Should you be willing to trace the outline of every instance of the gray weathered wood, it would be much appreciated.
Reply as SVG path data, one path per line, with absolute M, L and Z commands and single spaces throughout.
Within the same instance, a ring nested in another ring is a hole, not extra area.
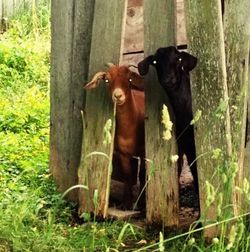
M 83 83 L 87 81 L 88 67 L 90 48 L 91 33 L 94 5 L 92 0 L 76 0 L 72 1 L 52 0 L 52 37 L 51 60 L 51 116 L 50 139 L 50 169 L 58 185 L 60 191 L 64 191 L 74 185 L 78 184 L 78 180 L 77 171 L 80 161 L 82 126 L 82 121 L 80 112 L 83 108 Z M 76 189 L 68 194 L 69 198 L 76 200 L 79 198 Z
M 250 88 L 248 88 L 248 93 L 247 106 L 247 122 L 246 141 L 245 151 L 244 164 L 244 179 L 245 177 L 248 181 L 249 183 L 250 179 Z M 250 86 L 250 54 L 249 52 L 249 56 L 248 75 L 248 87 Z M 246 210 L 249 211 L 249 205 L 247 202 L 246 206 Z
M 248 82 L 246 78 L 248 71 L 249 43 L 249 18 L 250 0 L 242 0 L 240 3 L 236 1 L 225 1 L 224 25 L 225 43 L 227 74 L 227 83 L 229 94 L 229 104 L 231 121 L 232 143 L 234 160 L 238 162 L 238 169 L 235 180 L 235 185 L 241 187 L 243 179 L 243 170 L 244 152 L 246 128 L 246 113 Z M 241 210 L 241 195 L 236 190 L 234 193 L 234 204 L 235 214 L 238 215 Z
M 174 228 L 178 226 L 178 213 L 179 209 L 178 184 L 177 166 L 169 161 L 172 154 L 176 154 L 176 147 L 174 133 L 172 139 L 166 142 L 162 137 L 163 130 L 162 121 L 162 110 L 163 104 L 168 104 L 168 100 L 163 89 L 159 84 L 155 71 L 151 67 L 149 74 L 145 77 L 146 107 L 146 148 L 147 168 L 148 183 L 147 190 L 147 210 L 146 219 L 148 224 L 159 224 L 168 227 Z M 175 17 L 174 1 L 170 0 L 160 0 L 158 1 L 144 0 L 144 34 L 145 56 L 154 53 L 158 47 L 163 47 L 175 44 L 175 35 L 174 31 Z
M 108 155 L 110 146 L 103 144 L 103 129 L 107 120 L 112 118 L 112 107 L 111 100 L 107 93 L 106 87 L 103 81 L 97 89 L 88 91 L 86 100 L 85 119 L 86 122 L 84 132 L 84 148 L 82 154 L 82 164 L 79 171 L 80 177 L 80 182 L 88 185 L 90 191 L 80 191 L 80 212 L 93 212 L 97 215 L 106 217 L 108 204 L 106 196 L 109 190 L 110 184 L 107 184 L 107 179 L 110 175 L 108 172 L 108 161 L 106 158 L 96 155 L 86 159 L 86 155 L 96 151 L 102 152 Z M 123 27 L 125 26 L 124 19 L 127 2 L 120 0 L 96 0 L 95 4 L 93 29 L 89 70 L 89 81 L 97 71 L 105 71 L 107 61 L 118 65 L 121 55 L 121 44 Z M 98 195 L 96 204 L 93 202 L 95 191 Z
M 137 66 L 137 65 L 140 61 L 144 59 L 144 53 L 137 53 L 135 54 L 127 54 L 123 55 L 121 59 L 120 64 L 131 65 Z M 138 72 L 137 68 L 134 68 L 133 71 Z
M 244 74 L 244 81 L 247 82 L 247 90 L 246 101 L 247 99 L 246 108 L 246 134 L 244 138 L 245 142 L 244 149 L 244 155 L 242 159 L 244 158 L 243 163 L 243 181 L 244 181 L 245 178 L 249 183 L 250 179 L 250 35 L 249 33 L 248 40 L 249 44 L 248 45 L 248 59 L 246 62 Z M 246 199 L 247 194 L 246 196 L 245 194 L 242 200 L 242 206 L 243 204 L 242 210 L 244 213 L 249 211 L 249 205 L 247 200 Z M 242 182 L 240 186 L 242 187 L 244 182 Z
M 187 43 L 186 30 L 185 13 L 184 4 L 184 0 L 176 0 L 176 45 L 186 45 Z
M 144 42 L 143 37 L 143 8 L 142 3 L 138 3 L 135 7 L 135 3 L 131 3 L 131 1 L 128 1 L 128 4 L 130 4 L 127 9 L 127 14 L 125 30 L 124 36 L 125 34 L 124 41 L 124 48 L 123 53 L 127 53 L 143 51 L 144 47 L 143 42 Z
M 124 44 L 124 49 L 123 53 L 128 53 L 142 51 L 144 50 L 143 27 L 143 0 L 128 0 L 127 18 L 126 22 Z M 183 0 L 175 0 L 176 10 L 175 16 L 176 22 L 175 26 L 176 36 L 176 45 L 187 45 L 186 30 L 185 15 L 184 4 Z
M 185 5 L 189 51 L 198 58 L 198 65 L 192 73 L 192 85 L 193 107 L 194 113 L 200 109 L 203 114 L 196 124 L 195 129 L 196 145 L 199 182 L 201 217 L 204 225 L 209 221 L 216 221 L 220 215 L 217 211 L 221 196 L 223 202 L 223 206 L 231 204 L 232 195 L 231 188 L 233 182 L 232 177 L 229 173 L 229 162 L 232 151 L 231 143 L 230 122 L 228 103 L 228 95 L 226 79 L 225 52 L 221 8 L 220 0 L 186 0 Z M 205 236 L 210 237 L 216 237 L 216 229 L 210 229 L 205 231 Z M 232 214 L 232 208 L 227 207 L 228 215 Z M 217 148 L 219 155 L 212 155 Z M 210 194 L 208 188 L 212 188 Z M 223 210 L 224 215 L 226 210 Z
M 109 208 L 108 211 L 109 214 L 109 218 L 113 219 L 122 220 L 127 220 L 133 218 L 140 217 L 140 211 L 123 211 L 116 208 Z

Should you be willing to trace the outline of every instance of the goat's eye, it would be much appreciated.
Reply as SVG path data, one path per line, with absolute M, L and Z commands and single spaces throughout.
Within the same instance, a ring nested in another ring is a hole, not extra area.
M 132 79 L 130 78 L 127 80 L 131 83 L 132 83 Z
M 109 80 L 107 79 L 105 79 L 105 83 L 109 83 Z
M 157 63 L 156 59 L 155 61 L 154 59 L 153 64 L 156 65 Z
M 181 62 L 182 60 L 182 58 L 179 58 L 178 61 Z

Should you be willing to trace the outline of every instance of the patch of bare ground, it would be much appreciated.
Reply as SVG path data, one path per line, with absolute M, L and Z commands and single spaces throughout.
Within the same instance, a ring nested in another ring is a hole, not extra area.
M 184 163 L 182 171 L 179 179 L 180 197 L 179 225 L 180 230 L 187 230 L 193 222 L 199 218 L 199 201 L 198 196 L 195 192 L 193 182 L 193 178 L 185 157 L 184 158 Z M 111 206 L 110 213 L 110 217 L 116 219 L 131 219 L 135 218 L 133 222 L 137 225 L 141 227 L 145 226 L 144 217 L 146 216 L 140 216 L 137 211 L 123 211 L 121 214 L 121 210 L 118 209 L 121 202 L 118 200 L 122 198 L 123 187 L 123 183 L 116 181 L 112 181 L 111 187 L 110 208 Z M 135 200 L 139 192 L 139 186 L 134 186 L 133 192 Z

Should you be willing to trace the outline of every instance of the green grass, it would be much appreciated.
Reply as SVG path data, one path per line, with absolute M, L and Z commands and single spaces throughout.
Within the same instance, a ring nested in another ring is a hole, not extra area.
M 0 36 L 0 138 L 0 251 L 137 251 L 246 251 L 250 251 L 250 234 L 244 218 L 239 218 L 227 224 L 228 218 L 221 218 L 221 226 L 229 229 L 229 234 L 225 239 L 225 229 L 221 231 L 221 236 L 213 240 L 211 244 L 206 244 L 199 232 L 190 232 L 183 234 L 163 234 L 158 231 L 147 231 L 128 222 L 114 221 L 99 222 L 89 221 L 82 224 L 76 221 L 76 206 L 72 203 L 66 202 L 58 192 L 48 169 L 49 143 L 49 78 L 50 56 L 50 7 L 43 2 L 38 8 L 31 11 L 23 11 L 17 14 L 11 21 L 9 30 L 4 34 Z M 239 189 L 249 202 L 249 183 L 245 180 L 243 187 Z M 218 206 L 220 211 L 224 210 L 223 206 Z
M 42 4 L 38 9 L 30 11 L 23 11 L 19 13 L 11 20 L 9 30 L 0 37 L 0 93 L 1 97 L 0 104 L 0 189 L 0 251 L 96 251 L 103 251 L 110 247 L 118 248 L 121 242 L 126 240 L 130 243 L 139 241 L 142 237 L 140 229 L 135 227 L 124 230 L 124 222 L 106 222 L 100 223 L 88 222 L 79 226 L 73 218 L 76 213 L 75 205 L 62 199 L 62 195 L 57 192 L 56 187 L 48 169 L 49 143 L 49 78 L 50 56 L 50 10 L 48 6 Z

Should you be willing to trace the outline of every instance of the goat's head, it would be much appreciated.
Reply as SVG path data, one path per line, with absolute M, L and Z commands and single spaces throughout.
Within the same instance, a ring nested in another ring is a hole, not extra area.
M 135 72 L 132 71 L 128 68 L 131 66 L 116 66 L 112 64 L 109 64 L 109 68 L 108 71 L 104 72 L 97 72 L 89 83 L 85 85 L 84 89 L 92 89 L 97 87 L 100 82 L 100 80 L 104 80 L 104 82 L 108 87 L 108 89 L 114 103 L 115 103 L 119 106 L 123 105 L 130 96 L 131 94 L 131 89 L 134 88 L 141 90 L 144 90 L 144 81 L 142 77 Z
M 155 66 L 160 83 L 167 86 L 175 84 L 179 81 L 182 73 L 184 72 L 188 73 L 190 71 L 196 66 L 197 62 L 197 58 L 185 52 L 181 52 L 177 50 L 174 46 L 159 48 L 154 55 L 151 55 L 147 57 L 138 64 L 138 68 L 140 75 L 146 75 L 149 69 L 149 65 Z

